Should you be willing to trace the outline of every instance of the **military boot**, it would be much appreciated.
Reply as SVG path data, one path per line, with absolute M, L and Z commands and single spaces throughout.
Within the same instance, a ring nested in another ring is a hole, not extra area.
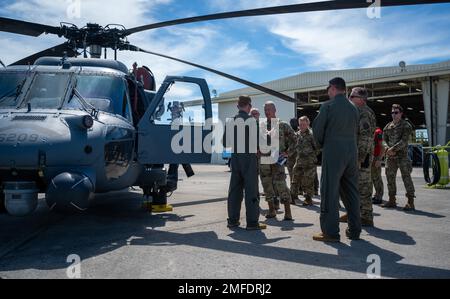
M 340 238 L 331 237 L 323 233 L 318 233 L 313 236 L 313 240 L 316 241 L 325 242 L 338 243 L 340 242 Z
M 414 199 L 415 201 L 414 197 L 410 197 L 409 196 L 408 201 L 407 205 L 402 209 L 405 211 L 415 211 Z
M 349 228 L 347 228 L 345 233 L 346 233 L 347 238 L 351 240 L 356 241 L 360 240 L 360 234 L 352 234 Z
M 313 206 L 314 204 L 312 199 L 311 196 L 305 196 L 305 199 L 303 203 L 303 206 Z
M 296 205 L 296 201 L 298 198 L 298 196 L 296 195 L 291 194 L 291 203 L 292 205 Z
M 345 214 L 339 218 L 339 222 L 342 223 L 348 223 L 348 214 Z
M 289 202 L 288 202 L 284 204 L 285 208 L 285 215 L 284 220 L 287 221 L 291 221 L 293 220 L 291 211 L 291 207 Z
M 395 208 L 397 207 L 396 200 L 395 196 L 390 196 L 389 201 L 381 205 L 381 207 L 386 208 Z
M 280 199 L 279 201 L 278 197 L 276 197 L 273 199 L 274 205 L 274 207 L 276 211 L 280 210 Z
M 269 211 L 267 215 L 265 216 L 267 219 L 276 218 L 276 211 L 274 205 L 274 203 L 273 202 L 269 202 L 268 205 L 269 207 Z
M 267 229 L 267 225 L 263 223 L 259 223 L 255 226 L 247 226 L 246 229 L 248 231 L 256 231 L 263 230 Z
M 364 227 L 374 227 L 374 223 L 373 219 L 362 217 L 361 218 L 361 225 Z
M 372 203 L 375 205 L 379 205 L 383 203 L 383 201 L 381 197 L 379 196 L 374 196 L 372 199 Z

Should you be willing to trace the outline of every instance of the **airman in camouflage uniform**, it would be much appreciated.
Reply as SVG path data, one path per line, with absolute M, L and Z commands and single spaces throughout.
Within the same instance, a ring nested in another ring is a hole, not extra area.
M 413 130 L 412 126 L 407 121 L 402 119 L 404 110 L 400 105 L 394 104 L 392 107 L 392 112 L 393 122 L 389 123 L 384 129 L 384 145 L 386 149 L 386 172 L 389 194 L 389 202 L 388 202 L 382 206 L 386 208 L 396 208 L 396 195 L 397 191 L 396 184 L 396 180 L 397 172 L 399 168 L 401 172 L 406 191 L 406 196 L 408 199 L 408 203 L 403 210 L 407 211 L 411 211 L 415 210 L 414 202 L 415 196 L 415 188 L 411 178 L 412 168 L 412 162 L 408 157 L 408 142 Z
M 294 175 L 294 171 L 293 173 L 294 168 L 297 158 L 297 152 L 296 147 L 290 147 L 288 154 L 288 159 L 286 165 L 286 166 L 288 170 L 290 180 L 291 200 L 291 204 L 295 205 L 296 204 L 295 200 L 298 199 L 298 194 L 299 190 L 295 190 L 293 189 L 294 183 L 293 179 Z M 299 122 L 296 118 L 292 118 L 290 122 L 290 127 L 294 130 L 296 139 L 298 139 L 299 131 Z M 296 188 L 300 187 L 297 184 Z
M 260 128 L 262 136 L 267 136 L 268 142 L 268 148 L 261 147 L 262 157 L 260 168 L 261 181 L 264 189 L 265 196 L 269 206 L 269 212 L 267 218 L 276 218 L 276 212 L 273 199 L 277 193 L 285 208 L 285 220 L 292 220 L 290 204 L 291 199 L 290 195 L 290 191 L 287 185 L 286 180 L 285 167 L 283 163 L 280 163 L 272 159 L 270 163 L 266 163 L 268 159 L 263 159 L 273 157 L 277 160 L 278 156 L 287 159 L 290 146 L 295 146 L 295 134 L 291 127 L 286 123 L 276 119 L 276 108 L 274 102 L 267 102 L 265 106 L 265 113 L 268 120 L 260 122 Z M 271 139 L 278 138 L 279 142 L 279 151 L 275 148 L 273 148 Z
M 383 202 L 384 188 L 384 184 L 382 178 L 382 160 L 384 155 L 383 138 L 383 132 L 381 128 L 377 128 L 375 132 L 374 139 L 375 148 L 374 153 L 374 160 L 372 164 L 372 168 L 371 173 L 373 186 L 375 190 L 375 194 L 372 200 L 373 204 L 382 204 Z
M 308 117 L 303 117 L 299 119 L 301 131 L 297 135 L 298 137 L 296 149 L 297 149 L 297 157 L 293 172 L 293 176 L 291 188 L 291 193 L 296 197 L 298 195 L 294 193 L 300 186 L 304 193 L 305 199 L 303 206 L 312 206 L 313 204 L 312 198 L 314 194 L 314 181 L 316 176 L 318 147 L 314 139 L 312 131 L 310 127 L 310 121 Z
M 367 104 L 368 93 L 366 89 L 358 87 L 353 89 L 351 94 L 350 99 L 355 105 L 358 108 L 360 116 L 358 134 L 357 138 L 358 152 L 359 178 L 358 188 L 360 195 L 361 217 L 361 222 L 363 226 L 374 226 L 373 217 L 372 194 L 373 191 L 371 175 L 371 167 L 373 159 L 374 145 L 373 138 L 376 127 L 376 118 L 375 114 Z M 347 216 L 345 215 L 341 218 L 341 222 L 347 222 Z

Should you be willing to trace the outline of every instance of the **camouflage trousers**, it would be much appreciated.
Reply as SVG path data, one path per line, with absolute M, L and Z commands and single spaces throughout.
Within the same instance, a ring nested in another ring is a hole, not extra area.
M 286 166 L 288 170 L 290 182 L 290 186 L 291 194 L 298 194 L 299 190 L 295 190 L 292 188 L 293 184 L 294 171 L 294 167 L 296 162 L 296 159 L 288 159 Z
M 400 170 L 406 191 L 406 197 L 411 198 L 415 197 L 415 190 L 413 182 L 411 177 L 412 169 L 412 163 L 410 159 L 406 155 L 404 156 L 388 157 L 386 163 L 386 171 L 387 181 L 388 185 L 389 197 L 395 197 L 397 194 L 396 180 L 398 168 Z
M 373 163 L 371 169 L 371 174 L 373 187 L 375 190 L 375 197 L 379 199 L 382 199 L 384 194 L 384 184 L 382 178 L 382 167 L 375 167 Z
M 262 164 L 260 166 L 260 176 L 262 185 L 264 190 L 265 196 L 267 202 L 273 202 L 274 198 L 278 195 L 281 203 L 287 203 L 291 201 L 290 195 L 290 191 L 287 185 L 286 180 L 285 167 L 277 164 L 268 165 Z
M 298 190 L 301 189 L 305 193 L 305 197 L 313 198 L 315 192 L 314 187 L 316 175 L 317 167 L 315 164 L 310 165 L 295 165 L 293 172 L 293 177 L 291 183 L 291 196 L 298 197 Z
M 361 168 L 359 171 L 359 188 L 360 198 L 361 214 L 361 218 L 367 220 L 373 220 L 373 213 L 372 196 L 373 188 L 371 174 L 371 168 Z

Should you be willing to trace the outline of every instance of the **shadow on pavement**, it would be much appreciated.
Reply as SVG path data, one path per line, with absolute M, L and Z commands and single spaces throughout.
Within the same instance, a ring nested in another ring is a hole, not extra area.
M 275 227 L 279 227 L 282 231 L 292 231 L 296 228 L 304 228 L 313 226 L 315 224 L 309 223 L 296 223 L 294 218 L 294 221 L 284 221 L 283 218 L 285 216 L 281 216 L 276 219 L 267 219 L 267 220 L 263 222 L 269 226 Z
M 416 243 L 414 239 L 405 232 L 401 231 L 389 230 L 385 230 L 375 227 L 373 228 L 366 228 L 365 230 L 372 236 L 376 238 L 386 240 L 396 244 L 405 245 L 416 245 Z
M 242 241 L 254 244 L 262 245 L 275 243 L 280 241 L 282 240 L 289 239 L 292 237 L 284 237 L 269 239 L 266 236 L 262 231 L 254 231 L 250 232 L 245 230 L 246 229 L 239 229 L 228 235 L 231 238 L 237 241 Z
M 365 278 L 368 265 L 367 256 L 375 254 L 380 256 L 382 265 L 382 276 L 393 278 L 450 278 L 450 270 L 440 269 L 432 267 L 406 264 L 402 263 L 403 258 L 400 254 L 384 249 L 366 241 L 352 241 L 350 246 L 343 244 L 329 244 L 317 243 L 315 247 L 331 246 L 337 250 L 336 254 L 324 253 L 294 248 L 286 248 L 270 245 L 290 237 L 268 239 L 264 232 L 248 232 L 242 229 L 236 230 L 229 235 L 233 240 L 221 239 L 214 231 L 196 232 L 178 232 L 187 228 L 176 228 L 165 231 L 159 229 L 174 223 L 182 222 L 191 217 L 197 217 L 192 215 L 163 214 L 149 215 L 140 208 L 140 199 L 131 197 L 132 203 L 125 203 L 118 199 L 116 204 L 96 205 L 84 215 L 73 215 L 50 227 L 31 242 L 25 244 L 0 260 L 0 271 L 12 271 L 32 269 L 43 270 L 64 270 L 68 265 L 66 261 L 68 255 L 75 253 L 85 260 L 100 256 L 128 246 L 148 246 L 148 258 L 152 258 L 152 251 L 157 257 L 165 247 L 186 246 L 266 259 L 359 273 Z M 368 229 L 371 235 L 397 244 L 414 245 L 415 241 L 405 233 L 378 229 Z M 293 228 L 312 226 L 309 224 L 298 224 L 294 222 Z M 278 221 L 270 224 L 277 225 Z
M 442 218 L 446 218 L 446 216 L 437 214 L 424 211 L 416 210 L 417 211 L 405 212 L 406 213 L 412 215 L 421 216 L 431 218 L 438 219 Z
M 192 206 L 197 205 L 201 205 L 205 204 L 221 202 L 229 200 L 226 198 L 218 198 L 216 199 L 212 199 L 195 201 L 179 203 L 173 204 L 172 206 L 176 208 L 177 207 Z

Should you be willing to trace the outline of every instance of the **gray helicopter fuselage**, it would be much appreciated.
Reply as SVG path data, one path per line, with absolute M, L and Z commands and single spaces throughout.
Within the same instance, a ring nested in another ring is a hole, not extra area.
M 20 216 L 30 214 L 36 207 L 38 193 L 45 193 L 48 207 L 58 210 L 86 210 L 94 194 L 120 190 L 134 186 L 140 187 L 153 204 L 162 205 L 167 202 L 167 195 L 177 189 L 179 163 L 191 175 L 190 163 L 210 163 L 211 155 L 204 146 L 201 151 L 190 149 L 181 153 L 172 151 L 172 142 L 175 137 L 190 131 L 187 145 L 207 144 L 212 128 L 206 120 L 212 120 L 211 98 L 207 82 L 202 78 L 167 76 L 158 91 L 145 90 L 143 84 L 133 75 L 129 73 L 125 65 L 117 61 L 93 59 L 65 59 L 44 57 L 37 60 L 33 66 L 14 66 L 0 70 L 0 201 L 5 203 L 6 209 L 10 214 Z M 175 83 L 192 85 L 201 93 L 203 100 L 203 120 L 198 123 L 185 123 L 173 130 L 171 123 L 167 124 L 160 120 L 167 107 L 175 107 L 179 101 L 165 98 L 168 92 Z M 167 172 L 164 164 L 171 164 Z
M 0 185 L 9 182 L 34 182 L 37 191 L 44 193 L 55 183 L 53 179 L 59 175 L 65 173 L 80 175 L 80 180 L 89 179 L 89 193 L 101 193 L 123 189 L 134 185 L 145 168 L 136 161 L 136 129 L 133 123 L 126 74 L 121 70 L 102 67 L 76 66 L 43 66 L 37 65 L 28 67 L 16 67 L 0 70 L 0 76 L 17 75 L 22 79 L 20 93 L 15 100 L 0 101 Z M 74 99 L 74 88 L 81 94 L 82 99 L 96 108 L 91 111 L 84 108 L 81 98 Z M 83 124 L 84 118 L 92 118 L 93 124 Z M 0 91 L 8 90 L 12 86 L 0 86 Z M 54 86 L 63 82 L 66 86 Z M 57 92 L 50 91 L 53 87 Z

